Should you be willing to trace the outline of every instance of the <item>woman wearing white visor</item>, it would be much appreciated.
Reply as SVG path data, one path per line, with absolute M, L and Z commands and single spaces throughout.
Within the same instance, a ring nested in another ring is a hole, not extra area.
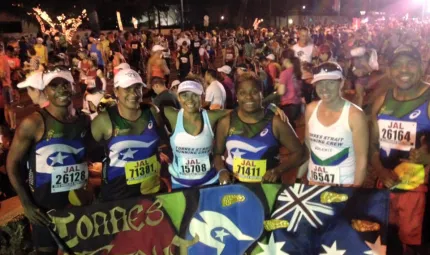
M 341 97 L 341 90 L 344 83 L 344 79 L 341 68 L 337 63 L 331 62 L 327 62 L 315 68 L 312 83 L 316 86 L 316 91 L 321 100 L 311 103 L 307 106 L 305 115 L 306 125 L 305 135 L 307 144 L 310 149 L 310 157 L 308 167 L 307 178 L 311 184 L 330 185 L 334 185 L 361 186 L 365 178 L 367 165 L 368 139 L 368 128 L 366 119 L 364 114 L 359 107 Z
M 212 111 L 202 109 L 202 101 L 203 87 L 199 82 L 189 80 L 181 83 L 178 88 L 178 99 L 183 109 L 178 110 L 167 106 L 164 110 L 167 118 L 173 131 L 170 141 L 173 154 L 173 158 L 172 162 L 169 166 L 169 171 L 172 177 L 172 189 L 184 188 L 208 185 L 218 183 L 218 174 L 213 165 L 212 149 L 214 136 L 214 128 L 217 121 L 228 114 L 232 110 L 220 110 Z M 286 117 L 279 108 L 274 107 L 273 109 L 277 114 L 281 114 L 280 118 L 286 121 Z

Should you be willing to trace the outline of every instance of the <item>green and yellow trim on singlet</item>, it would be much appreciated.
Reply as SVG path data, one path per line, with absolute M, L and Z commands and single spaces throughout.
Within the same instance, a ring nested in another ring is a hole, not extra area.
M 400 119 L 404 117 L 412 112 L 427 101 L 430 97 L 430 89 L 428 89 L 418 98 L 406 101 L 399 101 L 394 98 L 394 90 L 390 89 L 387 93 L 383 106 L 380 110 L 378 114 L 388 115 Z
M 344 149 L 343 150 L 331 157 L 324 160 L 319 158 L 312 150 L 311 152 L 311 158 L 313 163 L 320 166 L 334 166 L 338 165 L 342 162 L 348 158 L 350 149 L 349 147 Z

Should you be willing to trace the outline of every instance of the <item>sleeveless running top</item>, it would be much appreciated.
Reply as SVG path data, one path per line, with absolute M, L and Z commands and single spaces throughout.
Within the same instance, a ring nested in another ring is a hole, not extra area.
M 430 132 L 430 120 L 428 116 L 428 109 L 430 98 L 430 89 L 428 89 L 419 97 L 415 99 L 404 101 L 399 101 L 394 98 L 392 88 L 387 92 L 386 97 L 377 117 L 379 129 L 380 159 L 383 166 L 388 169 L 393 169 L 400 164 L 400 159 L 405 159 L 409 158 L 409 153 L 412 148 L 420 148 L 421 144 L 420 140 L 423 135 L 428 136 Z
M 152 65 L 151 69 L 151 73 L 152 77 L 157 77 L 164 78 L 164 72 L 160 67 L 156 65 Z
M 225 60 L 228 61 L 233 61 L 235 57 L 235 48 L 233 47 L 227 47 L 225 51 Z
M 309 131 L 310 149 L 311 156 L 309 162 L 307 177 L 309 181 L 328 184 L 353 184 L 355 173 L 355 157 L 353 143 L 352 132 L 349 125 L 349 113 L 351 105 L 350 101 L 345 101 L 342 112 L 338 120 L 333 124 L 327 127 L 321 124 L 318 119 L 317 114 L 321 101 L 319 101 L 308 122 Z
M 241 182 L 261 182 L 267 170 L 270 170 L 279 165 L 279 144 L 272 131 L 273 113 L 267 112 L 263 120 L 258 123 L 252 124 L 248 124 L 241 121 L 236 110 L 230 114 L 230 124 L 229 133 L 226 142 L 226 147 L 228 155 L 226 159 L 227 167 L 234 175 L 237 180 Z M 261 127 L 256 130 L 257 126 Z
M 179 57 L 179 69 L 182 70 L 189 70 L 191 68 L 190 57 L 190 52 L 183 53 L 181 50 L 179 53 L 178 59 Z
M 207 185 L 215 183 L 218 181 L 218 177 L 217 173 L 213 167 L 212 160 L 212 149 L 214 134 L 212 130 L 209 118 L 206 110 L 202 110 L 203 122 L 203 129 L 198 135 L 194 136 L 187 133 L 183 124 L 183 108 L 178 113 L 176 126 L 173 134 L 170 139 L 171 146 L 173 153 L 173 159 L 172 164 L 169 165 L 169 171 L 172 177 L 172 184 L 173 188 L 180 188 Z
M 37 112 L 43 117 L 44 127 L 44 133 L 41 139 L 33 145 L 30 151 L 29 164 L 29 183 L 35 204 L 40 207 L 46 209 L 63 209 L 69 205 L 68 195 L 70 191 L 82 188 L 87 184 L 88 176 L 88 168 L 86 160 L 86 149 L 84 143 L 84 138 L 87 132 L 90 128 L 90 122 L 88 118 L 82 115 L 73 123 L 64 123 L 56 119 L 44 108 Z
M 130 121 L 121 117 L 116 106 L 111 107 L 107 109 L 112 125 L 112 137 L 107 141 L 106 150 L 106 154 L 108 157 L 104 163 L 103 172 L 103 180 L 101 188 L 102 200 L 118 200 L 140 195 L 145 194 L 150 194 L 158 192 L 160 188 L 160 164 L 157 155 L 159 142 L 160 138 L 157 132 L 157 125 L 149 106 L 142 105 L 142 113 L 139 119 L 135 121 Z
M 92 44 L 90 49 L 90 53 L 92 54 L 96 54 L 97 58 L 98 65 L 100 66 L 104 66 L 104 62 L 101 51 L 98 49 L 97 48 L 97 44 Z

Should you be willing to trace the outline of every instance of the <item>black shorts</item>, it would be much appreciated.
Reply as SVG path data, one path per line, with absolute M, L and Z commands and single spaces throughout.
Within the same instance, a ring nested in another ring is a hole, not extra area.
M 33 244 L 36 249 L 41 248 L 57 248 L 58 250 L 58 246 L 56 242 L 53 238 L 48 228 L 44 226 L 42 226 L 31 224 L 32 230 L 32 236 Z

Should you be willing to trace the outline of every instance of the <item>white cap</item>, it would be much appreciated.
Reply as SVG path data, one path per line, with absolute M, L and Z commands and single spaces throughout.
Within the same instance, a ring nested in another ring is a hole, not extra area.
M 343 79 L 343 77 L 342 68 L 336 63 L 332 62 L 328 62 L 321 65 L 319 66 L 321 67 L 319 73 L 314 74 L 313 79 L 311 83 L 313 84 L 319 81 L 324 80 L 334 80 Z M 327 64 L 332 65 L 328 67 L 332 70 L 327 69 L 329 68 L 324 68 L 324 65 L 329 65 Z
M 123 69 L 118 72 L 114 77 L 114 87 L 117 88 L 117 87 L 126 88 L 138 83 L 142 84 L 145 88 L 146 86 L 147 85 L 143 83 L 142 79 L 138 73 L 132 69 Z
M 198 95 L 202 95 L 203 93 L 203 88 L 201 84 L 197 82 L 193 81 L 185 81 L 181 83 L 178 88 L 178 94 L 182 92 L 186 92 L 189 91 L 194 93 Z
M 74 80 L 72 75 L 70 71 L 60 70 L 59 71 L 55 70 L 53 71 L 49 71 L 45 73 L 43 73 L 43 83 L 45 87 L 48 86 L 51 81 L 57 78 L 62 78 L 70 82 L 70 83 L 74 83 Z
M 18 88 L 24 88 L 31 87 L 39 90 L 43 90 L 45 87 L 43 83 L 42 77 L 43 73 L 41 72 L 35 72 L 31 74 L 25 79 L 25 80 L 17 85 Z
M 275 58 L 274 54 L 268 54 L 270 55 L 266 56 L 266 60 L 267 59 L 274 61 L 275 59 Z
M 113 68 L 116 70 L 129 69 L 131 68 L 129 64 L 127 63 L 122 63 L 117 66 Z
M 218 72 L 221 72 L 226 74 L 230 74 L 232 70 L 230 66 L 226 65 L 223 66 L 217 69 Z
M 37 40 L 39 42 L 43 42 L 44 41 L 42 37 L 38 37 Z
M 178 80 L 174 80 L 171 84 L 171 88 L 175 86 L 178 86 L 181 82 Z
M 166 49 L 160 45 L 154 45 L 152 48 L 152 52 L 163 51 Z

